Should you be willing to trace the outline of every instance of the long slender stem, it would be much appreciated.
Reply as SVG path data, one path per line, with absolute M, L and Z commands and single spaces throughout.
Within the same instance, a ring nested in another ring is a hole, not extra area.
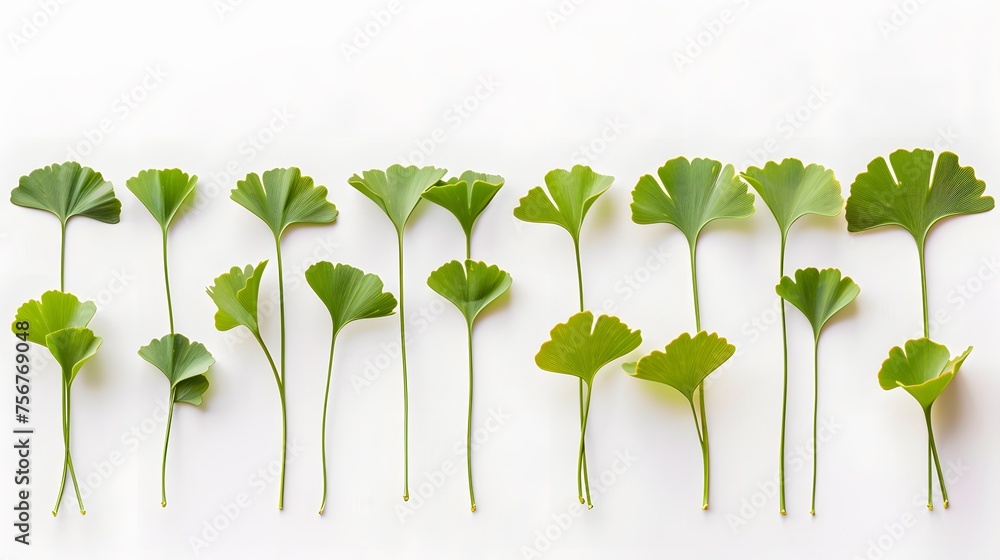
M 167 230 L 165 226 L 162 231 L 162 244 L 163 266 L 165 285 L 170 331 L 171 335 L 175 333 L 170 286 L 168 266 L 167 239 Z
M 704 429 L 705 423 L 704 412 L 702 412 L 702 418 L 700 424 L 697 412 L 696 413 L 693 401 L 689 401 L 696 430 L 701 448 L 703 457 L 704 480 L 703 499 L 702 509 L 707 511 L 709 503 L 708 485 L 709 475 L 709 449 L 704 434 Z
M 471 259 L 471 234 L 467 234 L 466 237 L 466 258 L 467 260 Z
M 927 292 L 926 272 L 925 265 L 925 255 L 924 244 L 921 240 L 918 244 L 918 251 L 920 271 L 922 295 L 923 325 L 924 338 L 929 338 L 929 316 Z
M 171 388 L 169 400 L 170 404 L 166 425 L 163 450 L 163 454 L 161 466 L 161 507 L 166 507 L 167 503 L 166 494 L 166 487 L 165 478 L 167 455 L 168 446 L 171 429 L 172 419 L 176 394 L 175 388 Z
M 578 495 L 580 503 L 584 503 L 584 491 L 589 497 L 589 476 L 587 468 L 587 460 L 585 447 L 581 439 L 581 445 L 579 453 L 578 462 L 577 480 L 578 484 Z M 581 259 L 579 239 L 574 237 L 574 245 L 578 282 L 579 310 L 582 313 L 585 309 Z M 581 424 L 585 424 L 584 382 L 581 378 L 578 382 L 578 389 Z
M 61 222 L 61 228 L 60 273 L 60 291 L 65 293 L 65 284 L 66 240 L 66 222 Z
M 61 402 L 62 428 L 64 440 L 64 457 L 62 475 L 55 505 L 52 511 L 53 516 L 57 516 L 64 490 L 67 476 L 68 468 L 69 447 L 66 445 L 68 428 L 67 423 L 66 401 L 67 397 L 67 386 L 63 380 L 61 387 Z
M 283 509 L 284 479 L 284 473 L 287 433 L 285 405 L 286 342 L 285 311 L 283 269 L 280 237 L 276 235 L 275 240 L 278 273 L 279 295 L 280 339 L 280 384 L 279 388 L 282 404 L 282 419 L 283 423 L 281 473 L 279 489 L 279 509 Z
M 284 491 L 286 452 L 287 430 L 287 421 L 284 385 L 272 356 L 258 331 L 254 335 L 265 355 L 272 370 L 275 379 L 279 394 L 282 423 L 282 436 L 280 468 L 278 509 L 283 509 L 283 499 Z
M 324 513 L 327 495 L 327 470 L 326 447 L 326 435 L 328 404 L 332 375 L 332 369 L 335 345 L 337 332 L 334 329 L 331 339 L 330 353 L 328 367 L 328 371 L 323 406 L 321 436 L 321 451 L 322 461 L 323 487 L 321 505 L 319 509 L 319 515 Z
M 709 472 L 710 468 L 708 460 L 708 454 L 709 440 L 705 398 L 705 387 L 704 382 L 698 388 L 699 405 L 702 422 L 701 432 L 702 436 L 703 455 L 705 460 L 704 495 L 704 500 L 703 509 L 707 509 L 708 505 L 709 485 Z M 701 332 L 700 307 L 700 300 L 698 290 L 697 270 L 696 247 L 696 241 L 689 242 L 690 256 L 690 263 L 696 327 L 696 332 Z
M 74 469 L 70 447 L 71 413 L 71 387 L 69 383 L 65 381 L 66 389 L 66 421 L 64 433 L 64 440 L 66 459 L 68 464 L 68 468 L 75 492 L 80 511 L 82 515 L 86 514 L 85 508 Z M 68 377 L 67 372 L 63 372 L 63 377 L 64 381 Z
M 929 446 L 932 452 L 933 459 L 942 493 L 944 509 L 949 507 L 949 501 L 946 486 L 934 438 L 931 417 L 931 407 L 929 406 L 924 410 L 928 434 L 928 438 Z M 931 494 L 929 491 L 929 509 L 931 506 Z M 930 479 L 930 471 L 929 476 Z
M 783 352 L 783 371 L 782 406 L 779 453 L 779 506 L 781 515 L 786 515 L 785 498 L 785 479 L 784 475 L 785 459 L 785 438 L 787 403 L 788 364 L 787 334 L 784 299 L 780 299 Z M 786 233 L 782 232 L 780 249 L 779 278 L 784 277 L 784 261 L 786 242 Z
M 814 338 L 814 399 L 813 422 L 813 436 L 812 440 L 813 448 L 812 452 L 813 464 L 812 482 L 811 505 L 810 515 L 815 515 L 816 501 L 817 468 L 818 434 L 818 388 L 819 384 L 818 363 L 818 347 L 819 339 L 818 332 Z
M 467 458 L 467 466 L 469 490 L 471 505 L 471 511 L 475 512 L 477 508 L 473 488 L 472 461 L 472 423 L 473 401 L 473 386 L 474 381 L 473 370 L 473 348 L 472 323 L 468 322 L 468 358 L 469 380 L 467 430 L 466 452 Z
M 409 498 L 408 485 L 408 389 L 407 368 L 405 322 L 404 287 L 403 233 L 402 228 L 398 232 L 398 266 L 399 288 L 399 314 L 400 336 L 402 368 L 404 410 L 403 427 L 404 465 L 404 487 L 403 500 L 407 502 Z
M 585 469 L 584 463 L 585 459 L 584 449 L 585 447 L 585 436 L 589 411 L 591 392 L 589 385 L 587 389 L 583 418 L 581 425 L 581 431 L 579 447 L 578 462 L 578 471 Z M 593 505 L 591 499 L 589 485 L 589 481 L 585 480 L 586 496 L 586 502 L 588 506 L 588 509 L 592 509 Z

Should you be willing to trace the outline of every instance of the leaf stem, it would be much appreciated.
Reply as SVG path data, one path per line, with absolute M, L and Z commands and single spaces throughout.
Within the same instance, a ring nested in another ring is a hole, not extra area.
M 779 506 L 781 515 L 786 515 L 785 498 L 785 478 L 784 474 L 785 460 L 785 439 L 787 404 L 788 366 L 787 332 L 784 299 L 780 299 L 783 352 L 783 370 L 782 403 L 779 455 Z M 787 233 L 783 231 L 781 236 L 779 270 L 779 279 L 784 276 L 784 264 Z
M 709 439 L 706 412 L 704 380 L 698 387 L 699 406 L 702 420 L 701 434 L 703 450 L 705 475 L 704 480 L 704 500 L 703 509 L 707 509 L 708 505 L 709 485 L 709 468 L 708 455 Z M 700 308 L 697 274 L 696 245 L 696 241 L 689 242 L 690 256 L 690 262 L 696 329 L 696 333 L 701 331 Z
M 66 380 L 69 372 L 64 371 L 63 376 L 66 392 L 66 400 L 65 404 L 66 410 L 66 418 L 64 430 L 64 442 L 66 458 L 71 479 L 73 483 L 76 496 L 80 511 L 83 516 L 87 513 L 84 506 L 73 464 L 70 447 L 71 413 L 71 386 Z
M 326 433 L 328 404 L 332 375 L 332 369 L 337 332 L 338 331 L 334 330 L 331 339 L 330 352 L 326 385 L 324 396 L 321 435 L 321 451 L 322 461 L 323 487 L 321 505 L 319 509 L 319 514 L 322 515 L 325 509 L 327 494 L 327 470 L 326 447 Z
M 585 444 L 585 436 L 587 424 L 587 419 L 589 415 L 589 410 L 591 394 L 591 389 L 588 384 L 586 395 L 586 399 L 583 418 L 581 426 L 581 430 L 578 459 L 578 472 L 585 469 L 585 456 L 584 452 Z M 593 505 L 591 499 L 589 485 L 589 481 L 585 480 L 586 484 L 586 501 L 588 509 L 592 509 Z
M 693 401 L 689 400 L 695 426 L 702 452 L 703 458 L 704 479 L 703 500 L 702 509 L 707 511 L 709 504 L 709 465 L 709 449 L 704 434 L 705 421 L 704 414 L 702 410 L 702 418 L 700 424 L 694 405 Z
M 403 232 L 400 228 L 397 233 L 398 243 L 398 266 L 399 288 L 399 318 L 403 385 L 404 414 L 403 423 L 404 467 L 404 489 L 403 500 L 407 502 L 409 498 L 408 485 L 408 390 L 406 344 L 404 298 L 404 283 Z
M 162 230 L 162 243 L 163 265 L 164 276 L 169 320 L 170 331 L 171 335 L 175 333 L 171 296 L 168 267 L 167 238 L 167 229 L 165 226 Z
M 472 325 L 471 320 L 468 324 L 468 359 L 469 381 L 467 428 L 466 453 L 469 490 L 471 505 L 471 511 L 475 512 L 477 508 L 473 488 L 472 459 L 472 423 L 473 401 L 473 384 L 474 380 L 473 371 L 473 346 Z
M 815 516 L 816 502 L 817 468 L 818 436 L 818 388 L 819 384 L 818 361 L 818 349 L 819 337 L 817 332 L 814 338 L 814 397 L 812 450 L 813 464 L 811 502 L 811 507 L 810 514 Z
M 470 260 L 471 258 L 471 234 L 466 234 L 466 260 Z
M 587 461 L 585 448 L 581 440 L 581 445 L 578 460 L 577 483 L 578 481 L 578 496 L 581 504 L 584 503 L 584 488 L 587 495 L 589 496 L 589 476 L 587 468 Z M 585 310 L 584 301 L 584 294 L 580 246 L 578 237 L 573 236 L 578 283 L 579 309 L 580 313 Z M 581 423 L 585 425 L 586 419 L 584 397 L 584 381 L 580 378 L 578 382 L 578 387 L 580 414 Z M 589 399 L 589 389 L 587 398 Z
M 66 246 L 66 227 L 67 225 L 65 221 L 61 221 L 61 228 L 60 273 L 60 291 L 65 293 L 65 278 Z
M 161 470 L 161 507 L 166 507 L 167 503 L 166 494 L 166 487 L 165 478 L 167 455 L 168 446 L 171 429 L 172 419 L 176 394 L 176 388 L 172 387 L 170 391 L 170 406 L 166 423 Z
M 287 428 L 286 407 L 284 385 L 278 371 L 272 356 L 258 331 L 253 333 L 265 355 L 272 370 L 276 383 L 278 389 L 280 401 L 282 424 L 281 465 L 279 483 L 279 493 L 278 508 L 283 510 L 283 498 L 284 492 L 286 452 Z
M 925 338 L 929 338 L 929 316 L 927 290 L 926 275 L 924 241 L 918 241 L 918 253 L 921 279 L 922 299 L 923 321 L 923 332 Z
M 277 258 L 279 293 L 280 340 L 280 377 L 283 387 L 285 380 L 286 349 L 285 316 L 284 289 L 283 282 L 283 270 L 280 237 L 275 236 L 275 241 Z
M 67 439 L 66 434 L 68 429 L 67 424 L 67 412 L 66 408 L 67 394 L 67 387 L 63 378 L 61 389 L 61 401 L 62 427 L 64 439 L 64 457 L 61 481 L 55 505 L 52 511 L 53 516 L 57 516 L 65 486 L 68 469 L 69 448 L 66 444 Z
M 942 493 L 944 509 L 949 507 L 949 500 L 944 478 L 935 443 L 931 419 L 931 408 L 929 405 L 924 411 L 928 433 L 928 437 L 929 447 L 933 455 L 933 459 Z M 931 495 L 929 491 L 928 499 L 929 510 L 932 506 Z M 929 479 L 931 473 L 929 468 Z

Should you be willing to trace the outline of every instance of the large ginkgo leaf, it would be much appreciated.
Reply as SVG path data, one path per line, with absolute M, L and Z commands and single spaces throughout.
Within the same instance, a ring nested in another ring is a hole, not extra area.
M 427 189 L 422 196 L 426 199 L 445 208 L 456 217 L 468 238 L 478 217 L 491 201 L 504 184 L 504 178 L 497 175 L 492 175 L 470 171 L 465 171 L 458 177 L 454 177 L 439 183 Z
M 634 372 L 629 374 L 635 377 L 664 384 L 673 387 L 683 394 L 689 401 L 693 402 L 694 393 L 708 375 L 724 364 L 735 352 L 735 347 L 726 340 L 715 333 L 701 331 L 693 337 L 688 333 L 684 333 L 667 345 L 663 351 L 654 351 L 640 359 L 636 364 Z
M 46 337 L 51 333 L 64 329 L 74 327 L 86 327 L 95 315 L 97 310 L 95 303 L 90 301 L 82 302 L 73 294 L 52 290 L 42 294 L 39 300 L 30 300 L 18 308 L 12 328 L 15 332 L 27 332 L 28 341 L 44 346 L 48 345 Z M 28 322 L 29 329 L 17 329 L 17 323 Z
M 426 190 L 437 183 L 447 171 L 430 166 L 425 167 L 405 166 L 394 164 L 384 171 L 375 169 L 362 172 L 360 176 L 356 174 L 348 179 L 348 183 L 378 205 L 388 216 L 400 235 L 412 212 L 420 201 L 422 196 Z
M 164 230 L 168 228 L 172 220 L 183 205 L 193 194 L 197 181 L 197 175 L 189 175 L 178 169 L 151 169 L 138 172 L 136 176 L 126 180 L 126 186 L 143 204 Z
M 347 324 L 358 319 L 381 317 L 392 315 L 398 302 L 392 294 L 383 291 L 384 286 L 380 278 L 373 274 L 366 274 L 361 270 L 345 264 L 334 265 L 326 261 L 321 261 L 309 267 L 305 273 L 306 280 L 329 311 L 333 324 L 333 330 L 336 334 Z
M 821 270 L 814 268 L 808 268 L 795 271 L 795 281 L 785 275 L 775 289 L 777 294 L 800 310 L 809 321 L 817 338 L 827 321 L 856 298 L 860 292 L 859 286 L 849 277 L 842 277 L 840 270 L 833 268 Z
M 71 327 L 52 332 L 46 336 L 46 345 L 62 369 L 64 380 L 67 386 L 71 385 L 77 374 L 87 360 L 94 356 L 102 343 L 102 339 L 94 335 L 92 331 L 85 327 Z
M 178 334 L 168 334 L 160 339 L 154 340 L 139 349 L 139 355 L 162 372 L 166 377 L 175 396 L 174 402 L 191 402 L 195 404 L 201 404 L 201 395 L 208 387 L 207 377 L 204 375 L 215 362 L 211 354 L 203 344 L 191 341 L 185 336 Z M 205 379 L 196 382 L 191 380 L 197 377 Z M 182 396 L 184 400 L 179 400 L 177 396 Z M 201 391 L 194 394 L 198 388 Z
M 601 315 L 595 323 L 593 314 L 589 311 L 574 314 L 566 323 L 557 324 L 550 332 L 551 339 L 543 344 L 535 357 L 535 361 L 538 367 L 546 371 L 571 375 L 579 378 L 590 385 L 598 371 L 605 365 L 635 350 L 641 343 L 641 331 L 631 329 L 616 317 Z
M 433 290 L 453 303 L 462 313 L 470 327 L 480 312 L 509 289 L 512 282 L 511 275 L 494 265 L 489 265 L 469 259 L 464 262 L 452 261 L 432 272 L 427 283 Z
M 244 180 L 237 182 L 237 186 L 230 195 L 233 200 L 256 215 L 267 224 L 277 239 L 288 227 L 295 224 L 306 223 L 316 224 L 333 222 L 338 214 L 336 207 L 326 199 L 328 190 L 322 186 L 315 186 L 311 177 L 303 176 L 297 167 L 271 169 L 263 173 L 263 180 L 255 173 L 249 173 Z
M 531 189 L 520 200 L 514 211 L 514 216 L 524 221 L 559 225 L 568 231 L 574 240 L 578 240 L 584 218 L 596 199 L 612 185 L 614 177 L 596 174 L 589 166 L 574 165 L 571 170 L 555 169 L 545 175 L 545 190 L 537 186 Z
M 804 166 L 800 160 L 789 158 L 779 164 L 770 161 L 762 168 L 750 167 L 741 175 L 756 191 L 771 211 L 778 224 L 781 234 L 785 236 L 793 223 L 802 216 L 809 214 L 832 216 L 839 214 L 844 203 L 841 193 L 841 188 L 832 171 L 816 164 Z
M 55 164 L 32 171 L 29 175 L 20 177 L 18 186 L 11 192 L 11 202 L 16 205 L 48 211 L 56 215 L 64 225 L 73 216 L 84 216 L 103 222 L 112 224 L 120 222 L 121 203 L 115 196 L 112 184 L 104 179 L 101 174 L 76 162 L 67 162 L 62 164 Z
M 894 347 L 890 350 L 888 358 L 884 361 L 878 374 L 879 385 L 886 390 L 901 387 L 913 396 L 923 408 L 928 409 L 950 382 L 972 350 L 971 345 L 959 356 L 952 358 L 947 348 L 926 338 L 921 338 L 907 341 L 902 348 Z
M 254 334 L 259 335 L 258 314 L 258 299 L 260 283 L 268 261 L 264 260 L 255 267 L 248 265 L 243 269 L 233 266 L 230 271 L 216 278 L 213 286 L 207 289 L 208 294 L 213 300 L 218 308 L 215 318 L 216 328 L 221 331 L 229 330 L 238 326 L 245 326 Z

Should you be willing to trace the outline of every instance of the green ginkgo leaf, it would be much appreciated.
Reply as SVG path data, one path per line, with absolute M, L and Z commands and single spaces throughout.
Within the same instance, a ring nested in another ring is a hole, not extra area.
M 61 367 L 66 384 L 71 385 L 79 371 L 88 360 L 95 355 L 102 343 L 102 339 L 96 336 L 88 327 L 71 327 L 49 333 L 46 337 L 46 345 L 57 362 Z
M 682 231 L 690 245 L 694 245 L 702 229 L 713 220 L 727 218 L 746 218 L 754 213 L 754 198 L 731 164 L 723 165 L 716 160 L 697 158 L 689 161 L 682 156 L 668 161 L 657 171 L 660 181 L 648 174 L 641 177 L 632 192 L 632 220 L 638 224 L 668 223 L 675 226 Z
M 815 338 L 818 338 L 823 327 L 829 319 L 855 299 L 861 291 L 858 285 L 849 277 L 842 277 L 841 271 L 834 268 L 819 270 L 815 268 L 807 268 L 795 271 L 795 281 L 785 275 L 775 289 L 777 294 L 800 310 L 806 317 L 812 326 Z
M 478 315 L 482 310 L 508 290 L 512 282 L 510 274 L 493 265 L 468 259 L 463 263 L 456 260 L 447 263 L 431 273 L 427 283 L 432 289 L 455 305 L 464 316 L 470 328 Z
M 555 224 L 567 230 L 575 241 L 579 240 L 580 233 L 585 216 L 598 197 L 611 187 L 614 180 L 612 176 L 596 174 L 589 166 L 574 165 L 571 170 L 555 169 L 545 175 L 545 190 L 537 186 L 529 190 L 526 196 L 520 199 L 519 204 L 514 210 L 514 217 L 527 222 Z
M 324 186 L 315 186 L 311 177 L 303 176 L 297 167 L 271 169 L 263 173 L 263 179 L 255 173 L 249 173 L 245 179 L 237 182 L 237 186 L 231 193 L 231 198 L 264 221 L 277 239 L 291 225 L 304 223 L 313 224 L 331 223 L 336 219 L 338 212 L 335 206 L 327 200 L 328 191 Z
M 393 164 L 385 171 L 374 169 L 362 172 L 361 176 L 354 174 L 347 182 L 375 203 L 385 212 L 395 226 L 397 233 L 401 235 L 407 221 L 424 193 L 444 176 L 446 170 L 429 166 L 421 167 Z
M 586 472 L 583 468 L 586 429 L 594 377 L 602 367 L 636 349 L 641 343 L 641 331 L 631 329 L 616 317 L 601 315 L 595 322 L 593 314 L 589 310 L 572 315 L 567 322 L 556 325 L 551 331 L 549 341 L 543 343 L 535 358 L 536 365 L 543 370 L 578 377 L 587 387 L 582 417 L 577 469 L 578 494 L 580 501 L 584 503 L 584 489 L 581 483 L 586 483 L 586 502 L 589 508 L 593 508 Z M 584 473 L 583 479 L 578 475 Z
M 221 331 L 229 330 L 238 326 L 243 326 L 249 329 L 255 336 L 259 336 L 258 313 L 258 300 L 260 284 L 268 260 L 263 260 L 255 267 L 247 264 L 244 270 L 238 267 L 232 267 L 230 271 L 216 278 L 213 286 L 207 289 L 208 294 L 213 300 L 218 308 L 215 317 L 216 328 Z
M 779 227 L 780 233 L 779 279 L 784 277 L 784 259 L 787 236 L 792 225 L 801 217 L 808 214 L 831 216 L 838 215 L 843 205 L 840 185 L 832 171 L 816 164 L 805 166 L 797 159 L 787 158 L 779 164 L 769 160 L 763 168 L 750 167 L 741 175 L 755 190 L 771 211 Z M 781 318 L 783 349 L 782 417 L 780 430 L 778 483 L 779 489 L 779 512 L 785 516 L 785 440 L 788 376 L 787 332 L 784 301 L 781 300 Z
M 403 234 L 406 223 L 426 190 L 437 183 L 445 174 L 446 170 L 433 167 L 402 166 L 394 163 L 385 171 L 375 169 L 364 171 L 360 176 L 356 174 L 347 180 L 349 184 L 370 199 L 384 211 L 394 225 L 397 235 L 398 278 L 399 284 L 399 315 L 401 358 L 404 401 L 403 426 L 404 468 L 404 501 L 409 500 L 408 477 L 408 392 L 405 321 L 405 298 Z
M 120 221 L 121 203 L 115 196 L 112 184 L 104 179 L 101 174 L 76 162 L 67 162 L 62 164 L 55 164 L 32 171 L 29 175 L 20 177 L 18 186 L 11 192 L 11 202 L 15 205 L 47 211 L 57 216 L 63 225 L 73 216 L 83 216 L 114 225 Z
M 883 362 L 878 374 L 879 384 L 885 391 L 901 387 L 917 400 L 923 410 L 928 434 L 928 509 L 933 510 L 933 501 L 931 459 L 936 469 L 945 509 L 949 506 L 949 500 L 941 465 L 935 443 L 931 419 L 932 405 L 954 377 L 972 350 L 971 345 L 959 356 L 952 358 L 947 348 L 925 337 L 905 342 L 904 348 L 894 347 L 890 350 L 888 358 Z
M 466 171 L 459 177 L 454 177 L 438 183 L 425 191 L 422 196 L 426 199 L 441 206 L 451 212 L 459 222 L 465 234 L 467 250 L 466 259 L 471 258 L 471 236 L 474 225 L 478 217 L 492 200 L 504 184 L 504 178 L 497 175 L 492 175 L 470 171 Z
M 198 342 L 193 342 L 183 335 L 173 334 L 152 341 L 139 349 L 139 355 L 162 372 L 167 378 L 173 393 L 183 381 L 191 378 L 204 375 L 215 362 L 214 358 L 204 345 Z
M 206 375 L 199 375 L 182 380 L 177 384 L 174 390 L 174 403 L 186 403 L 199 406 L 203 403 L 203 395 L 209 387 L 209 382 Z
M 197 176 L 185 173 L 179 169 L 150 169 L 139 172 L 136 176 L 126 180 L 126 187 L 139 199 L 162 228 L 166 230 L 179 210 L 192 195 L 197 183 Z
M 366 273 L 352 266 L 321 261 L 309 267 L 305 273 L 306 280 L 329 311 L 332 323 L 331 346 L 323 405 L 321 450 L 323 487 L 320 514 L 325 510 L 327 490 L 326 430 L 329 396 L 332 377 L 333 362 L 337 336 L 341 329 L 351 322 L 362 319 L 384 317 L 392 315 L 397 304 L 395 297 L 391 294 L 383 291 L 383 282 L 378 276 Z
M 51 333 L 68 328 L 77 327 L 86 327 L 95 315 L 97 310 L 95 303 L 90 301 L 82 302 L 73 294 L 52 290 L 42 294 L 39 300 L 31 300 L 25 303 L 17 310 L 12 329 L 15 333 L 25 332 L 25 329 L 18 329 L 16 324 L 26 322 L 30 325 L 27 331 L 27 341 L 47 347 L 47 336 Z

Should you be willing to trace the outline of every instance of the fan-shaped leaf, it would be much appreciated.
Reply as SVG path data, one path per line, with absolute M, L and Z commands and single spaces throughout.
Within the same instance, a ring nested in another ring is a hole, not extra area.
M 723 218 L 746 218 L 754 213 L 753 196 L 748 190 L 747 185 L 737 176 L 733 166 L 709 159 L 696 158 L 690 162 L 683 156 L 668 161 L 658 169 L 659 182 L 651 175 L 643 175 L 632 192 L 632 220 L 639 224 L 667 223 L 675 226 L 682 231 L 690 243 L 695 243 L 699 233 L 710 221 Z
M 249 173 L 245 179 L 237 182 L 237 187 L 230 193 L 233 200 L 263 220 L 278 239 L 289 225 L 304 223 L 318 224 L 334 222 L 338 214 L 336 207 L 326 199 L 328 190 L 322 186 L 315 186 L 311 177 L 303 176 L 297 167 L 271 169 L 263 173 L 263 180 L 255 173 Z
M 701 331 L 693 337 L 688 333 L 684 333 L 667 345 L 663 351 L 654 351 L 639 360 L 632 375 L 638 378 L 665 384 L 679 390 L 688 400 L 693 402 L 694 393 L 708 375 L 726 362 L 735 352 L 735 346 L 716 334 Z
M 178 334 L 168 334 L 160 339 L 152 341 L 147 345 L 140 348 L 139 356 L 160 370 L 167 378 L 171 388 L 179 392 L 180 385 L 186 380 L 204 375 L 215 362 L 214 358 L 203 344 L 191 341 L 185 336 Z M 185 392 L 189 392 L 192 387 L 187 387 Z M 204 385 L 207 390 L 207 377 Z M 200 403 L 200 392 L 198 395 Z
M 229 330 L 238 326 L 245 326 L 253 333 L 259 335 L 258 316 L 258 299 L 260 283 L 268 261 L 261 261 L 256 267 L 248 265 L 243 269 L 234 266 L 229 272 L 216 278 L 213 286 L 207 289 L 208 294 L 213 300 L 218 308 L 215 318 L 216 328 L 221 331 Z
M 478 217 L 505 183 L 502 176 L 485 174 L 472 171 L 466 171 L 459 177 L 454 177 L 431 187 L 424 192 L 422 197 L 445 208 L 456 217 L 467 236 L 471 236 L 472 229 Z
M 362 172 L 361 176 L 355 174 L 348 180 L 349 184 L 373 201 L 386 213 L 395 226 L 397 232 L 401 233 L 410 215 L 421 199 L 422 194 L 442 178 L 447 170 L 433 167 L 402 166 L 394 163 L 385 171 L 375 169 Z
M 593 314 L 589 311 L 574 314 L 566 323 L 557 324 L 551 331 L 551 339 L 543 344 L 535 357 L 535 361 L 539 368 L 547 371 L 571 375 L 581 378 L 590 386 L 598 370 L 610 362 L 623 356 L 636 349 L 641 343 L 641 330 L 632 330 L 615 316 L 600 315 L 595 323 Z
M 832 171 L 816 164 L 804 166 L 800 160 L 789 158 L 779 164 L 770 161 L 765 164 L 764 168 L 750 167 L 741 175 L 757 192 L 773 214 L 783 235 L 786 235 L 792 224 L 799 218 L 807 214 L 834 216 L 840 212 L 844 203 L 841 193 L 841 188 Z
M 209 387 L 209 382 L 206 375 L 199 375 L 182 380 L 176 385 L 174 393 L 174 402 L 179 403 L 181 402 L 199 406 L 203 403 L 203 395 Z
M 16 316 L 12 329 L 17 333 L 25 330 L 16 328 L 16 323 L 27 321 L 30 326 L 27 337 L 28 341 L 44 346 L 48 345 L 46 339 L 47 335 L 56 331 L 73 327 L 86 327 L 94 316 L 97 309 L 95 303 L 90 301 L 82 302 L 73 294 L 52 290 L 42 294 L 40 300 L 31 300 L 23 304 L 17 311 Z
M 596 199 L 612 185 L 614 177 L 596 174 L 589 166 L 574 165 L 571 170 L 555 169 L 545 175 L 546 190 L 536 186 L 528 191 L 527 195 L 520 199 L 519 204 L 514 211 L 514 216 L 524 221 L 538 223 L 549 223 L 561 226 L 569 232 L 574 240 L 578 240 L 584 218 Z
M 849 277 L 842 277 L 840 270 L 833 268 L 821 270 L 814 268 L 808 268 L 795 271 L 795 281 L 785 275 L 775 289 L 777 294 L 800 310 L 809 321 L 817 338 L 827 321 L 856 298 L 860 292 L 859 286 Z
M 341 264 L 334 265 L 326 260 L 310 266 L 305 273 L 306 280 L 327 308 L 332 318 L 334 333 L 339 332 L 344 326 L 353 321 L 368 318 L 383 317 L 392 315 L 397 304 L 395 297 L 391 294 L 383 291 L 383 284 L 380 278 L 373 274 L 366 274 L 362 271 L 349 265 Z
M 37 169 L 20 178 L 18 187 L 11 192 L 11 202 L 16 205 L 52 212 L 64 224 L 74 216 L 84 216 L 103 222 L 112 224 L 120 222 L 121 203 L 115 196 L 111 182 L 104 180 L 101 174 L 76 162 L 67 162 Z
M 71 385 L 77 374 L 87 360 L 94 356 L 102 343 L 102 338 L 95 336 L 90 329 L 83 327 L 71 327 L 52 332 L 46 336 L 46 345 L 55 359 L 62 368 L 64 379 L 67 385 Z
M 924 409 L 928 409 L 950 382 L 972 350 L 971 345 L 959 356 L 952 359 L 947 348 L 926 338 L 922 338 L 907 341 L 902 350 L 899 346 L 891 348 L 888 358 L 884 361 L 878 374 L 879 384 L 886 391 L 900 386 L 913 396 Z
M 994 198 L 983 195 L 986 183 L 977 179 L 972 167 L 960 167 L 956 154 L 943 151 L 934 166 L 932 150 L 917 149 L 912 151 L 898 150 L 889 155 L 892 171 L 881 155 L 868 164 L 867 171 L 859 174 L 852 185 L 846 209 L 846 216 L 849 231 L 856 232 L 889 225 L 897 225 L 907 230 L 920 245 L 931 228 L 938 220 L 949 216 L 984 212 L 994 208 Z
M 126 186 L 143 204 L 160 225 L 162 229 L 166 230 L 182 205 L 189 199 L 194 192 L 197 181 L 197 175 L 189 175 L 178 169 L 150 169 L 139 172 L 136 176 L 126 180 Z
M 512 281 L 510 274 L 493 265 L 470 260 L 464 262 L 452 261 L 432 272 L 427 283 L 433 290 L 453 303 L 461 312 L 470 326 L 481 311 L 510 288 Z

